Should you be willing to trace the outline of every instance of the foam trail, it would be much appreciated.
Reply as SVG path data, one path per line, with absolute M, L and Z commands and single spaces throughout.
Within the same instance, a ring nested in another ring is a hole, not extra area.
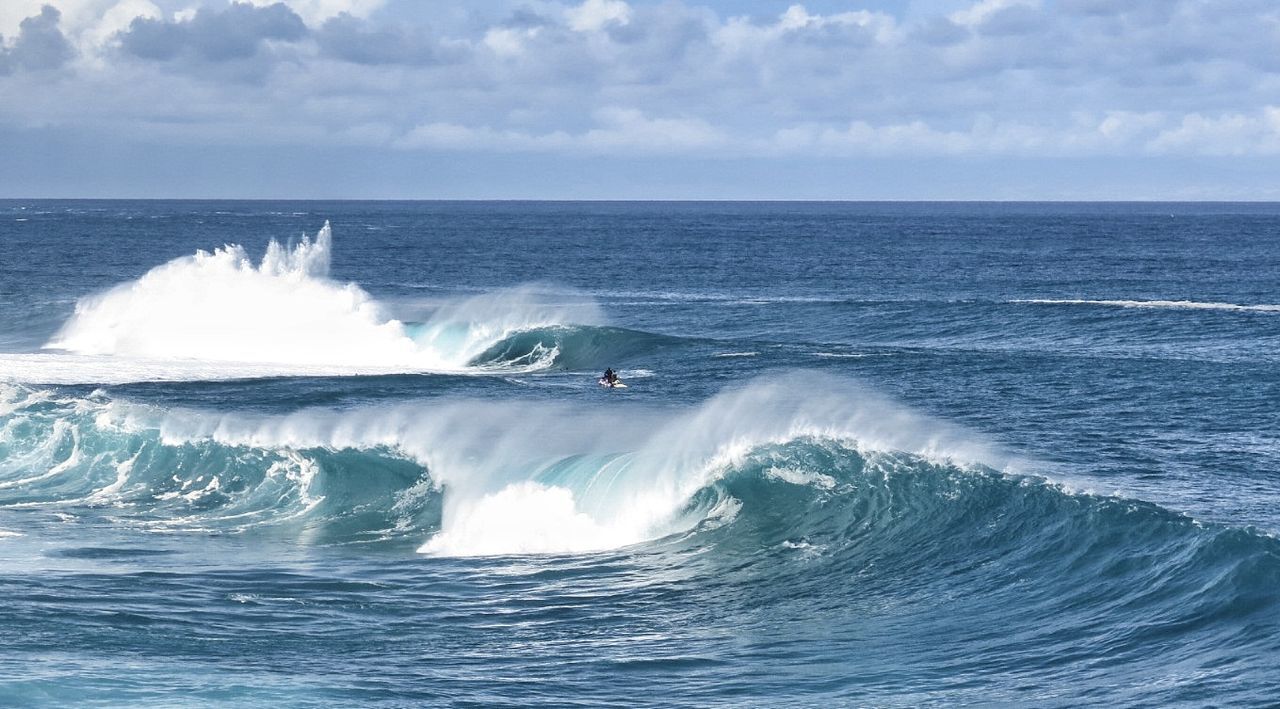
M 538 300 L 531 288 L 512 288 L 443 305 L 422 325 L 407 325 L 386 312 L 386 308 L 358 285 L 328 279 L 333 234 L 327 221 L 314 240 L 305 237 L 290 249 L 273 240 L 256 266 L 241 246 L 229 245 L 211 252 L 200 251 L 154 268 L 138 279 L 80 299 L 71 317 L 45 347 L 61 353 L 0 354 L 5 380 L 56 383 L 224 379 L 269 376 L 336 376 L 414 372 L 473 372 L 472 359 L 503 338 L 527 329 L 598 323 L 602 319 L 594 303 L 550 307 Z M 549 350 L 532 354 L 519 364 L 524 370 L 548 367 L 559 353 Z
M 1061 305 L 1085 305 L 1130 308 L 1209 310 L 1244 312 L 1280 312 L 1280 304 L 1257 304 L 1247 305 L 1219 302 L 1208 302 L 1181 300 L 1109 300 L 1087 299 L 1022 299 L 1009 302 L 1017 304 Z

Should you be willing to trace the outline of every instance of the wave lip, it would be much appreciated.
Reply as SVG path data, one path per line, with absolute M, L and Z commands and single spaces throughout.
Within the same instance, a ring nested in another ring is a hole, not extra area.
M 1110 307 L 1164 309 L 1209 310 L 1243 312 L 1273 312 L 1280 313 L 1280 304 L 1238 304 L 1222 302 L 1209 302 L 1182 300 L 1118 300 L 1096 299 L 1016 299 L 1008 302 L 1016 304 L 1055 305 L 1084 305 Z

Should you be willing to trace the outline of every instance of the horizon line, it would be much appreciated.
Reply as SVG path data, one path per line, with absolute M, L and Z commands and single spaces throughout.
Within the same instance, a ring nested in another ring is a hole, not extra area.
M 892 198 L 869 199 L 846 198 L 562 198 L 486 198 L 482 197 L 462 198 L 429 197 L 421 198 L 357 197 L 66 197 L 0 196 L 0 201 L 10 202 L 25 201 L 103 201 L 186 202 L 400 202 L 423 203 L 680 203 L 761 203 L 894 204 L 1257 204 L 1280 204 L 1280 200 L 1274 199 L 1034 199 Z

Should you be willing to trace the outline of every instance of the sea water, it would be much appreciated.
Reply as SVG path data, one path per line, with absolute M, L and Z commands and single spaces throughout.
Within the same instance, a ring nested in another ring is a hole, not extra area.
M 96 706 L 715 705 L 1270 705 L 1280 696 L 1280 205 L 1254 204 L 457 203 L 73 201 L 5 201 L 0 214 L 0 704 Z M 617 369 L 628 389 L 598 387 L 604 368 Z

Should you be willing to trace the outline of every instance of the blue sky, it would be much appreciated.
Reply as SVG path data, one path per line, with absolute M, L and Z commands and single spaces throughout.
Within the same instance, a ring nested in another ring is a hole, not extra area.
M 746 0 L 627 0 L 462 2 L 453 0 L 3 0 L 0 11 L 0 197 L 117 197 L 719 199 L 1280 199 L 1280 4 L 1256 0 L 812 0 L 803 4 Z

